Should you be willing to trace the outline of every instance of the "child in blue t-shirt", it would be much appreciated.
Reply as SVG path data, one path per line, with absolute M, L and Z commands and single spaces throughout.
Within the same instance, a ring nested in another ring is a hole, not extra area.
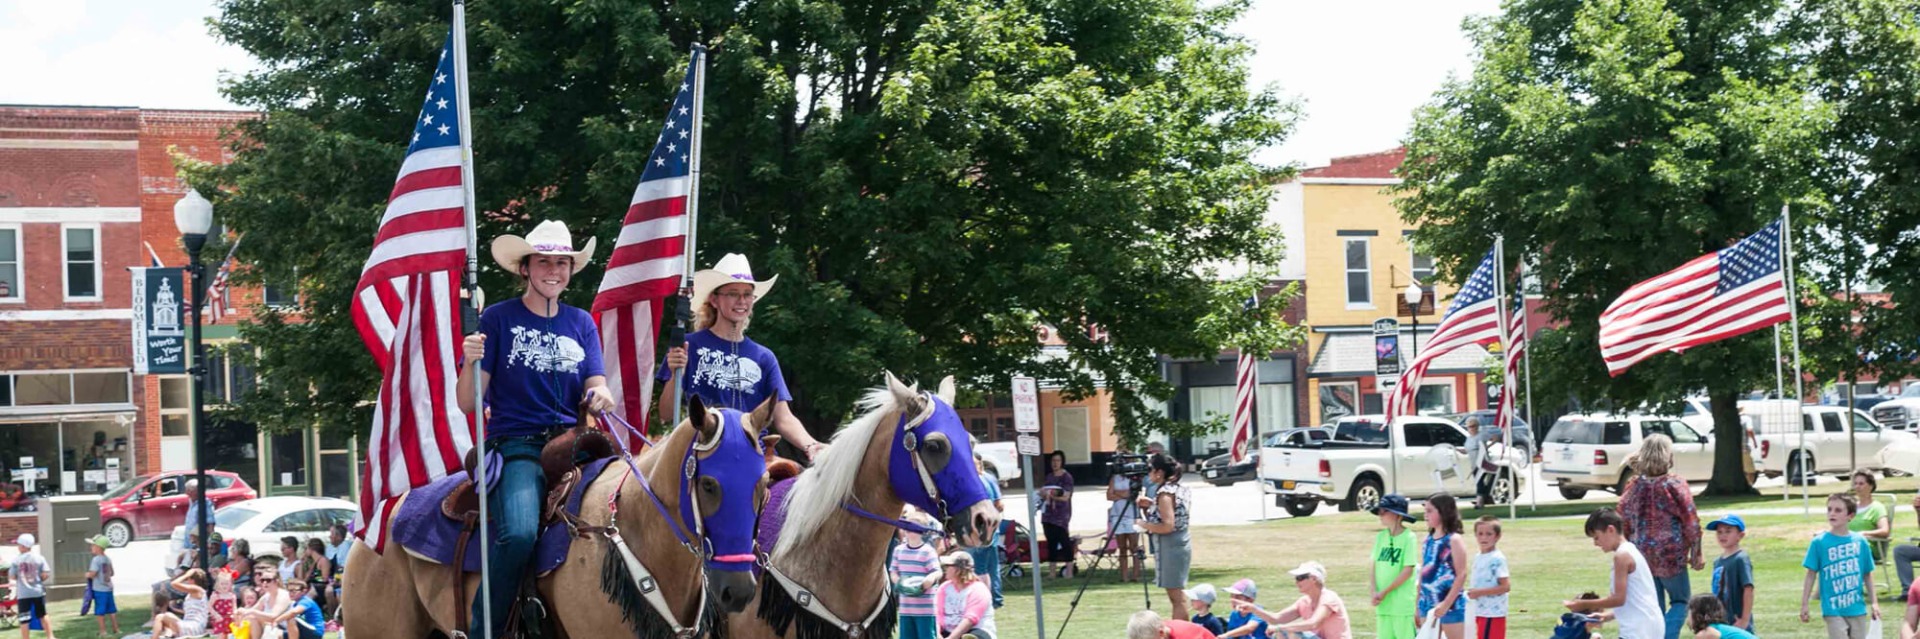
M 1248 637 L 1252 639 L 1263 639 L 1268 637 L 1268 623 L 1254 612 L 1244 612 L 1236 605 L 1226 622 L 1226 632 L 1216 634 L 1221 639 L 1229 639 L 1237 637 Z M 1231 600 L 1236 603 L 1255 603 L 1257 599 L 1257 586 L 1252 579 L 1242 578 L 1227 589 Z
M 1817 581 L 1821 598 L 1821 611 L 1830 639 L 1858 639 L 1865 636 L 1869 617 L 1878 618 L 1880 613 L 1877 602 L 1871 595 L 1873 591 L 1871 549 L 1864 537 L 1847 529 L 1857 508 L 1852 495 L 1843 493 L 1829 496 L 1826 507 L 1829 529 L 1813 540 L 1803 561 L 1807 573 L 1804 583 L 1800 617 L 1803 623 L 1810 622 L 1809 601 Z
M 307 584 L 297 580 L 286 583 L 285 588 L 293 603 L 288 610 L 275 619 L 276 624 L 287 623 L 288 636 L 300 639 L 323 639 L 325 623 L 320 607 L 320 603 L 308 596 L 309 592 Z
M 1224 621 L 1211 611 L 1211 607 L 1217 600 L 1216 588 L 1211 584 L 1203 583 L 1186 592 L 1190 608 L 1193 612 L 1191 622 L 1204 628 L 1212 635 L 1216 637 L 1225 632 L 1227 627 Z

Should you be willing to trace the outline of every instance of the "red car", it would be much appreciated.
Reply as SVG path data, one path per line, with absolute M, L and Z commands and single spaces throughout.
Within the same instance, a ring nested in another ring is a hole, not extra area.
M 121 547 L 136 539 L 168 537 L 173 529 L 185 522 L 188 500 L 185 494 L 186 483 L 195 477 L 194 471 L 172 471 L 128 479 L 102 495 L 99 507 L 104 533 L 115 547 Z M 257 492 L 235 473 L 220 471 L 207 471 L 207 477 L 211 487 L 207 492 L 216 509 L 227 504 L 257 498 Z

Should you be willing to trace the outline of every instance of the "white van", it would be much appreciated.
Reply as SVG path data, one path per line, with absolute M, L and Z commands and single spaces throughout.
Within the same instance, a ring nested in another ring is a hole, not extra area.
M 1562 417 L 1549 430 L 1541 445 L 1542 480 L 1557 485 L 1562 496 L 1571 500 L 1581 499 L 1591 490 L 1600 489 L 1620 493 L 1634 474 L 1626 465 L 1627 457 L 1637 451 L 1646 436 L 1663 433 L 1673 440 L 1675 473 L 1692 482 L 1704 482 L 1712 478 L 1713 458 L 1710 436 L 1697 431 L 1676 417 L 1644 415 L 1575 414 Z

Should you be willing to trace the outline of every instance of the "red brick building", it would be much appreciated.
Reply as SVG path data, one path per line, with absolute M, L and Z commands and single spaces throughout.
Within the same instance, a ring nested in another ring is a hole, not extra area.
M 153 110 L 124 107 L 0 106 L 0 482 L 32 485 L 32 492 L 49 495 L 99 493 L 120 480 L 140 474 L 193 467 L 188 379 L 183 375 L 132 375 L 130 268 L 149 266 L 156 259 L 166 266 L 181 266 L 187 261 L 172 220 L 172 207 L 185 191 L 174 169 L 174 153 L 214 163 L 226 160 L 224 140 L 235 124 L 253 115 L 245 112 Z M 216 400 L 230 396 L 229 380 L 251 376 L 217 361 L 211 394 Z M 32 524 L 31 515 L 0 513 L 0 538 Z M 262 291 L 242 289 L 231 295 L 239 316 L 261 298 Z M 205 329 L 211 342 L 234 337 L 233 318 Z

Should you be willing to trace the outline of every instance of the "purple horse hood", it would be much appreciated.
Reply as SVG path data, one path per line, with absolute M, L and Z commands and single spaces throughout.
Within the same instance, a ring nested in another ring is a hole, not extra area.
M 912 421 L 918 415 L 902 415 L 895 426 L 895 445 L 891 447 L 888 464 L 891 486 L 901 499 L 943 521 L 990 498 L 974 466 L 970 435 L 954 409 L 936 395 L 929 393 L 927 397 L 931 404 L 931 415 L 916 425 Z M 937 470 L 925 467 L 919 454 L 936 435 L 943 436 L 950 451 L 945 464 Z

